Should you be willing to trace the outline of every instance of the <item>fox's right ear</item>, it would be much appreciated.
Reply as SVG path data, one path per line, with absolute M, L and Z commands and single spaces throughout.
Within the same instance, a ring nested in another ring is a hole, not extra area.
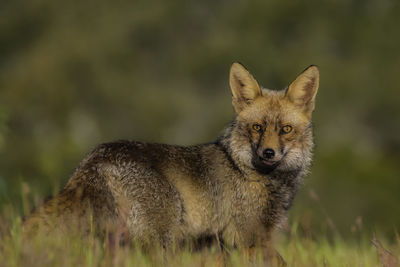
M 244 66 L 237 62 L 232 64 L 230 71 L 230 85 L 232 93 L 232 103 L 236 112 L 239 113 L 246 106 L 250 104 L 253 100 L 262 95 L 261 89 L 257 82 Z

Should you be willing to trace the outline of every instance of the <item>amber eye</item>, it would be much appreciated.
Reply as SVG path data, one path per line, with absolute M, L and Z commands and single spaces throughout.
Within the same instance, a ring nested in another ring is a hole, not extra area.
M 292 130 L 292 126 L 288 125 L 284 126 L 283 125 L 281 132 L 282 130 L 282 133 L 286 134 L 291 132 Z
M 257 132 L 261 131 L 261 127 L 262 129 L 261 125 L 257 124 L 253 124 L 252 126 L 253 130 L 257 131 Z

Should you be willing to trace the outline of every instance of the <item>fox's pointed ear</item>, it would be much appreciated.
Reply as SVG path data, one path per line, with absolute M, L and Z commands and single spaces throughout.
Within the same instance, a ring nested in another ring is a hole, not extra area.
M 261 89 L 257 82 L 244 66 L 237 62 L 232 64 L 230 71 L 230 85 L 232 93 L 232 103 L 236 112 L 239 113 L 245 106 L 250 104 L 253 100 L 262 95 Z
M 293 103 L 300 108 L 303 108 L 306 113 L 310 116 L 315 106 L 315 97 L 317 93 L 319 85 L 319 71 L 317 66 L 311 65 L 306 69 L 291 83 L 286 92 L 286 97 Z

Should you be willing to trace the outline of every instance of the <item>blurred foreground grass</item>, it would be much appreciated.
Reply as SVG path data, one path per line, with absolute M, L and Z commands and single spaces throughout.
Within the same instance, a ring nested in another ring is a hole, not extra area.
M 216 247 L 207 248 L 193 253 L 186 249 L 167 253 L 166 257 L 161 250 L 155 248 L 152 253 L 146 254 L 132 244 L 124 245 L 114 244 L 108 240 L 101 240 L 92 235 L 84 237 L 71 234 L 61 235 L 38 236 L 30 239 L 25 239 L 22 232 L 22 214 L 29 212 L 31 199 L 29 189 L 23 186 L 21 195 L 22 203 L 22 210 L 13 204 L 4 205 L 0 218 L 0 266 L 143 266 L 219 266 L 221 255 Z M 276 234 L 274 244 L 289 266 L 398 266 L 400 259 L 400 238 L 397 231 L 393 231 L 393 236 L 374 235 L 363 230 L 361 223 L 352 238 L 343 238 L 331 227 L 327 226 L 328 231 L 324 234 L 313 232 L 313 229 L 306 229 L 295 220 L 289 222 Z M 250 262 L 245 254 L 237 250 L 228 251 L 227 266 L 265 266 L 259 254 L 255 261 Z

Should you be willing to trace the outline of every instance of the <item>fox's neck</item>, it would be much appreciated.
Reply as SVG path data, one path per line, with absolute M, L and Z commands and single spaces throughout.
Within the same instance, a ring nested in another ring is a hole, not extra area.
M 234 142 L 232 134 L 236 129 L 237 126 L 235 121 L 227 126 L 221 136 L 217 139 L 216 143 L 224 152 L 228 160 L 236 170 L 240 173 L 240 177 L 243 179 L 242 184 L 256 182 L 264 184 L 268 189 L 269 193 L 274 199 L 279 199 L 280 206 L 274 208 L 286 211 L 291 207 L 295 196 L 302 181 L 302 177 L 306 174 L 307 166 L 284 170 L 277 169 L 267 174 L 258 172 L 254 167 L 247 165 L 240 161 L 237 155 L 238 151 L 233 150 Z
M 227 125 L 224 129 L 222 133 L 218 138 L 215 143 L 219 146 L 220 146 L 228 160 L 231 164 L 234 169 L 238 171 L 243 175 L 245 174 L 245 170 L 244 169 L 238 161 L 233 154 L 232 148 L 231 145 L 232 132 L 234 129 L 237 121 L 233 121 Z
M 237 122 L 234 120 L 226 126 L 221 135 L 217 140 L 216 144 L 220 146 L 226 156 L 228 161 L 231 163 L 232 167 L 238 171 L 241 175 L 243 179 L 252 180 L 250 181 L 257 180 L 262 180 L 261 176 L 265 176 L 264 174 L 258 173 L 255 169 L 250 166 L 246 164 L 241 160 L 239 158 L 237 149 L 233 146 L 237 146 L 234 141 L 233 134 L 237 127 Z

